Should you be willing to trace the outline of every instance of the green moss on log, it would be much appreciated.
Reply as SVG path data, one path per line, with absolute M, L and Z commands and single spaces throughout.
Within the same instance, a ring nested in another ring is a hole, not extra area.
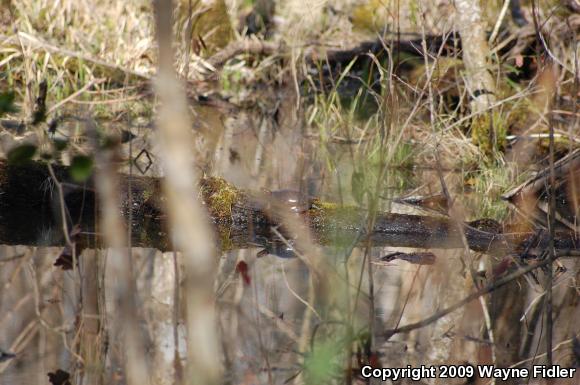
M 241 200 L 242 194 L 239 189 L 238 189 L 226 181 L 222 178 L 214 177 L 207 177 L 209 178 L 204 178 L 201 184 L 201 193 L 210 213 L 213 218 L 220 222 L 227 220 L 232 217 L 232 207 Z
M 359 208 L 352 206 L 342 206 L 335 203 L 323 201 L 317 198 L 316 198 L 311 201 L 311 206 L 307 214 L 313 228 L 320 230 L 330 230 L 334 228 L 339 228 L 352 227 L 352 224 L 357 222 L 356 218 L 359 218 L 361 214 L 361 210 Z

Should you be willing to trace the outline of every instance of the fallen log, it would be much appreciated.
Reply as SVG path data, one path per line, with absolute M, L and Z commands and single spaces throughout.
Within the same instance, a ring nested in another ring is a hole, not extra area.
M 370 240 L 374 246 L 385 246 L 423 248 L 463 248 L 461 232 L 464 232 L 467 243 L 472 250 L 494 254 L 519 253 L 537 253 L 548 245 L 548 232 L 516 232 L 493 221 L 484 219 L 458 225 L 447 218 L 389 213 L 378 213 L 374 227 L 369 232 L 365 227 L 368 212 L 353 206 L 342 206 L 308 197 L 306 204 L 295 211 L 310 227 L 317 241 L 326 244 L 361 242 Z M 99 209 L 93 186 L 99 182 L 92 177 L 82 184 L 74 182 L 66 166 L 52 165 L 57 180 L 63 190 L 62 200 L 45 163 L 29 162 L 19 165 L 12 165 L 0 159 L 0 244 L 45 245 L 65 245 L 61 215 L 61 201 L 65 204 L 68 229 L 75 229 L 75 235 L 86 248 L 99 246 L 98 215 Z M 215 226 L 222 249 L 245 248 L 260 245 L 267 248 L 277 239 L 270 229 L 280 223 L 270 205 L 259 199 L 269 199 L 267 194 L 239 190 L 221 178 L 207 177 L 200 182 L 201 197 Z M 127 219 L 131 213 L 132 245 L 168 250 L 172 247 L 166 229 L 160 178 L 124 175 L 121 179 L 120 191 L 122 206 L 119 210 Z M 557 232 L 555 250 L 576 250 L 580 244 L 572 232 Z
M 346 64 L 356 57 L 368 54 L 378 55 L 386 52 L 386 45 L 391 50 L 419 57 L 424 55 L 421 35 L 414 39 L 393 41 L 387 37 L 373 40 L 363 41 L 354 46 L 347 48 L 336 48 L 330 49 L 314 44 L 310 46 L 304 47 L 304 57 L 309 62 L 323 61 L 333 64 L 341 63 Z M 289 56 L 291 49 L 282 43 L 278 43 L 251 38 L 246 38 L 232 42 L 219 52 L 207 59 L 207 63 L 218 70 L 229 60 L 240 54 L 246 53 L 254 56 L 271 55 Z M 436 55 L 443 45 L 447 45 L 444 54 L 451 54 L 458 48 L 459 42 L 454 42 L 454 37 L 434 36 L 426 36 L 426 46 L 430 54 Z

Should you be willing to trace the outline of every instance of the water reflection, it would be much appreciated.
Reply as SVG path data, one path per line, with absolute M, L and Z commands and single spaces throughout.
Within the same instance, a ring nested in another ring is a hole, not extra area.
M 31 248 L 3 246 L 1 280 L 3 288 L 0 305 L 2 334 L 0 338 L 0 347 L 15 353 L 15 357 L 0 364 L 1 383 L 46 383 L 48 374 L 60 369 L 69 373 L 79 383 L 101 377 L 107 383 L 123 383 L 123 351 L 120 335 L 121 320 L 114 300 L 114 281 L 123 278 L 116 275 L 115 261 L 108 257 L 107 250 L 96 251 L 86 250 L 79 258 L 81 266 L 91 260 L 104 268 L 102 293 L 89 293 L 83 280 L 90 278 L 71 271 L 64 272 L 53 264 L 61 248 Z M 301 356 L 297 350 L 302 337 L 304 316 L 310 306 L 318 307 L 309 296 L 310 269 L 282 244 L 278 242 L 275 247 L 264 249 L 250 249 L 230 251 L 221 256 L 216 284 L 222 334 L 227 343 L 223 346 L 230 379 L 254 377 L 258 383 L 267 382 L 270 375 L 278 382 L 288 379 L 300 371 Z M 139 324 L 133 326 L 139 329 L 145 341 L 153 382 L 158 384 L 173 383 L 175 352 L 184 366 L 186 356 L 183 320 L 180 312 L 177 325 L 174 321 L 175 261 L 180 267 L 183 262 L 179 253 L 134 248 L 132 259 L 138 291 Z M 91 340 L 82 336 L 90 329 L 89 320 L 102 320 L 94 337 L 101 338 L 98 357 L 86 356 L 86 347 L 78 345 Z M 87 312 L 93 296 L 105 298 L 104 318 Z M 235 267 L 243 259 L 248 265 L 249 284 L 245 283 Z M 357 249 L 352 253 L 351 264 L 360 264 L 364 252 Z M 187 297 L 182 293 L 180 309 L 186 306 Z M 385 317 L 390 313 L 383 309 L 380 316 Z
M 309 346 L 339 336 L 365 329 L 367 313 L 374 306 L 378 322 L 391 322 L 400 308 L 396 304 L 402 277 L 416 271 L 412 265 L 401 260 L 375 266 L 374 278 L 378 283 L 374 294 L 376 302 L 372 303 L 367 292 L 368 278 L 363 269 L 369 258 L 375 263 L 386 251 L 382 248 L 353 248 L 353 239 L 337 241 L 322 249 L 321 255 L 331 261 L 326 265 L 312 259 L 316 255 L 283 228 L 254 228 L 244 249 L 226 251 L 219 259 L 216 287 L 219 325 L 222 336 L 226 383 L 282 383 L 301 375 Z M 78 270 L 63 271 L 53 264 L 63 248 L 4 246 L 0 252 L 0 282 L 3 286 L 0 302 L 1 326 L 0 348 L 17 355 L 0 363 L 0 383 L 47 383 L 48 373 L 67 372 L 75 383 L 108 384 L 124 383 L 123 365 L 125 352 L 122 342 L 120 312 L 115 301 L 114 282 L 122 278 L 117 272 L 115 260 L 107 249 L 86 249 L 78 257 Z M 321 196 L 336 202 L 354 202 L 343 182 L 350 180 L 355 165 L 342 144 L 331 144 L 326 148 L 305 135 L 293 111 L 295 99 L 277 96 L 276 110 L 245 111 L 224 115 L 218 110 L 202 107 L 196 109 L 196 146 L 204 160 L 201 166 L 207 175 L 219 175 L 241 188 L 263 192 L 295 215 L 309 209 L 310 196 Z M 183 318 L 188 296 L 183 292 L 182 257 L 177 253 L 134 247 L 130 255 L 137 289 L 138 325 L 130 325 L 138 330 L 142 346 L 146 351 L 152 384 L 173 384 L 176 370 L 187 365 Z M 123 156 L 129 158 L 146 148 L 152 161 L 146 175 L 157 176 L 163 174 L 157 161 L 154 133 L 143 133 L 151 127 L 135 125 L 129 128 L 138 137 L 122 145 Z M 391 193 L 415 186 L 406 169 L 394 179 Z M 335 155 L 334 175 L 328 175 L 324 151 Z M 133 228 L 136 242 L 145 223 Z M 235 240 L 236 234 L 228 233 L 225 242 Z M 313 329 L 319 328 L 317 338 L 312 338 Z M 260 200 L 256 204 L 269 205 Z

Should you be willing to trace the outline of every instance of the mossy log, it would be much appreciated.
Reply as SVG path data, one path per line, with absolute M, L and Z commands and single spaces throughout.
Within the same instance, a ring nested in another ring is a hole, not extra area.
M 461 230 L 465 235 L 468 245 L 472 250 L 500 254 L 542 249 L 548 242 L 547 234 L 527 232 L 515 232 L 493 225 L 486 219 L 458 225 L 447 218 L 387 213 L 379 213 L 372 231 L 365 230 L 367 211 L 354 207 L 344 207 L 312 198 L 298 215 L 310 226 L 316 239 L 323 244 L 336 243 L 351 244 L 357 238 L 361 243 L 370 238 L 373 245 L 421 248 L 463 248 Z M 31 162 L 21 165 L 10 165 L 0 160 L 0 244 L 47 245 L 64 245 L 59 192 L 44 163 Z M 220 178 L 204 178 L 200 184 L 200 195 L 215 226 L 222 249 L 243 248 L 255 245 L 267 245 L 272 238 L 271 228 L 277 221 L 268 208 L 256 200 L 256 195 L 236 188 Z M 169 250 L 171 246 L 165 227 L 164 201 L 160 178 L 122 175 L 120 189 L 122 206 L 118 209 L 127 219 L 132 213 L 132 245 Z M 76 227 L 77 239 L 82 239 L 84 247 L 99 247 L 97 216 L 99 209 L 95 198 L 94 179 L 90 178 L 83 184 L 73 182 L 66 167 L 53 165 L 55 176 L 63 188 L 68 228 Z M 560 250 L 576 249 L 579 245 L 573 233 L 557 234 L 556 248 Z

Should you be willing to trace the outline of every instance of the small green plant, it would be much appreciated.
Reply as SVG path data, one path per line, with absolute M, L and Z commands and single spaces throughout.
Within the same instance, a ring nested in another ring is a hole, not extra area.
M 8 113 L 14 113 L 18 111 L 18 110 L 15 104 L 15 97 L 16 95 L 14 91 L 8 91 L 0 93 L 0 117 L 5 114 Z
M 307 384 L 327 384 L 333 379 L 339 378 L 342 374 L 342 359 L 344 354 L 345 348 L 340 342 L 335 339 L 328 339 L 321 342 L 315 342 L 312 349 L 305 358 L 304 365 L 305 379 Z
M 78 155 L 73 157 L 69 170 L 69 172 L 74 181 L 81 183 L 87 180 L 91 176 L 93 169 L 93 160 L 91 157 L 83 155 Z
M 515 166 L 501 161 L 497 161 L 492 163 L 482 163 L 479 168 L 464 174 L 464 182 L 467 192 L 464 196 L 471 213 L 472 219 L 485 218 L 490 218 L 500 222 L 504 220 L 508 214 L 507 203 L 501 199 L 501 195 L 521 182 L 523 176 L 516 177 L 516 173 Z

